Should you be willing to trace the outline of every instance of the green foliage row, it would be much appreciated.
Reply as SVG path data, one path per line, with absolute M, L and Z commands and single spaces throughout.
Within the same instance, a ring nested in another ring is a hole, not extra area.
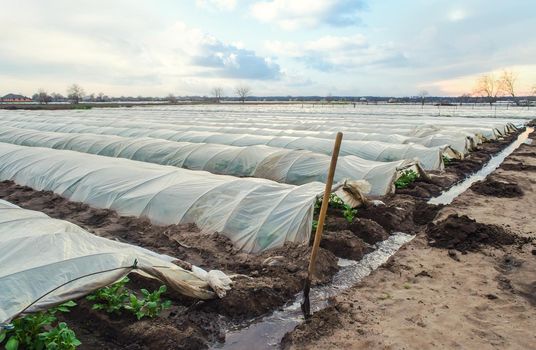
M 69 312 L 71 308 L 77 305 L 73 300 L 43 312 L 31 314 L 18 318 L 13 321 L 13 329 L 0 330 L 0 345 L 5 341 L 4 348 L 7 350 L 16 350 L 20 349 L 31 350 L 73 350 L 82 344 L 77 338 L 75 332 L 68 327 L 66 323 L 60 322 L 53 326 L 57 319 L 55 315 L 58 312 Z
M 126 277 L 116 283 L 98 290 L 94 293 L 88 296 L 87 299 L 94 302 L 92 308 L 96 310 L 103 310 L 110 313 L 120 314 L 124 309 L 134 314 L 138 320 L 147 317 L 152 318 L 156 317 L 165 309 L 171 306 L 170 300 L 162 301 L 160 296 L 168 290 L 164 284 L 157 291 L 150 292 L 146 289 L 141 289 L 142 297 L 140 300 L 135 294 L 129 292 L 125 286 L 130 280 Z

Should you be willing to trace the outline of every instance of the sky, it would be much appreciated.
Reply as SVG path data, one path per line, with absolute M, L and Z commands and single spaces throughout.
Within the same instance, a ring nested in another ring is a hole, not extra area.
M 124 96 L 210 95 L 212 88 L 221 87 L 225 96 L 233 96 L 236 86 L 248 86 L 255 96 L 318 95 L 375 96 L 413 96 L 423 89 L 436 96 L 457 96 L 474 91 L 476 79 L 483 74 L 499 75 L 504 69 L 516 72 L 519 94 L 528 93 L 536 81 L 536 0 L 499 0 L 260 0 L 94 0 L 90 1 L 40 0 L 0 0 L 0 95 L 12 92 L 31 95 L 39 89 L 65 94 L 69 84 L 78 83 L 88 93 Z

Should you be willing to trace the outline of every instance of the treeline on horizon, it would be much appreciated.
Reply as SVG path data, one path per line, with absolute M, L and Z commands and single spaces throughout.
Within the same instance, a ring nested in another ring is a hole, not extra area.
M 306 96 L 288 96 L 249 96 L 245 98 L 246 101 L 257 102 L 269 102 L 273 101 L 278 102 L 331 102 L 370 103 L 387 102 L 410 103 L 422 103 L 422 97 L 418 96 L 395 97 L 391 96 L 322 96 L 318 95 Z M 190 101 L 199 102 L 215 102 L 215 97 L 191 95 L 191 96 L 156 97 L 150 96 L 121 96 L 117 97 L 105 96 L 97 96 L 89 95 L 81 98 L 79 102 L 182 102 L 186 102 Z M 426 96 L 425 103 L 488 103 L 487 98 L 480 96 L 460 96 L 456 97 L 448 96 Z M 70 102 L 73 100 L 60 94 L 51 94 L 46 102 Z M 242 99 L 238 97 L 220 97 L 219 101 L 239 102 Z M 497 97 L 496 102 L 513 102 L 511 97 L 507 96 Z M 518 98 L 522 100 L 536 101 L 536 96 L 519 96 Z M 35 93 L 31 98 L 35 102 L 45 102 Z

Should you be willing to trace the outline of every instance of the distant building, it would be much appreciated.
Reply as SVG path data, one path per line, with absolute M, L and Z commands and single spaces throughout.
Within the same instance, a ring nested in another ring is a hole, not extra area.
M 0 98 L 0 102 L 18 103 L 21 102 L 32 102 L 32 99 L 24 96 L 23 95 L 13 94 L 8 94 Z

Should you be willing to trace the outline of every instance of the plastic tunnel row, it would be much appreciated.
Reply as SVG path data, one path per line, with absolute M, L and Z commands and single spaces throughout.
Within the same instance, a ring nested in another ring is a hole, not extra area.
M 80 297 L 116 281 L 133 270 L 157 278 L 182 294 L 201 299 L 208 299 L 216 297 L 215 289 L 222 297 L 230 281 L 222 272 L 216 270 L 207 272 L 194 266 L 191 271 L 185 270 L 172 263 L 176 258 L 156 253 L 146 249 L 96 236 L 71 223 L 62 220 L 52 219 L 43 213 L 24 209 L 0 199 L 0 281 L 0 323 L 8 322 L 19 314 L 39 311 L 72 299 Z
M 456 118 L 424 117 L 401 119 L 387 118 L 380 116 L 374 117 L 374 127 L 371 129 L 370 116 L 365 118 L 353 116 L 331 117 L 317 117 L 305 116 L 301 118 L 294 117 L 281 119 L 275 116 L 265 117 L 259 116 L 253 117 L 239 116 L 239 117 L 219 115 L 219 120 L 215 122 L 213 116 L 195 116 L 195 118 L 187 114 L 174 114 L 158 117 L 152 117 L 145 114 L 141 117 L 129 114 L 127 119 L 117 115 L 111 117 L 107 115 L 102 116 L 98 113 L 92 113 L 83 118 L 85 122 L 93 121 L 100 122 L 100 126 L 107 126 L 101 122 L 118 123 L 122 126 L 129 126 L 125 124 L 133 121 L 145 123 L 144 126 L 151 128 L 197 126 L 212 128 L 220 127 L 270 129 L 301 131 L 328 130 L 363 131 L 382 134 L 401 134 L 411 137 L 417 137 L 428 136 L 438 132 L 453 134 L 459 133 L 480 134 L 487 139 L 492 139 L 497 136 L 504 135 L 512 130 L 513 124 L 506 120 L 471 120 Z M 65 116 L 53 116 L 55 121 L 69 121 L 80 119 L 78 115 L 73 114 Z M 43 121 L 50 121 L 50 117 L 45 117 Z M 182 125 L 176 125 L 178 121 Z
M 513 130 L 513 125 L 509 123 L 487 122 L 480 124 L 467 124 L 449 120 L 448 123 L 430 119 L 420 120 L 418 124 L 406 124 L 410 121 L 392 121 L 383 125 L 381 120 L 376 120 L 375 126 L 371 129 L 369 121 L 349 120 L 330 120 L 328 124 L 320 123 L 313 121 L 306 123 L 297 119 L 294 124 L 279 124 L 273 120 L 265 120 L 263 123 L 261 118 L 253 118 L 249 121 L 231 119 L 224 122 L 215 122 L 211 119 L 193 121 L 182 116 L 177 116 L 155 119 L 147 118 L 140 120 L 134 116 L 129 116 L 127 121 L 117 117 L 102 117 L 92 114 L 83 120 L 82 124 L 92 126 L 141 127 L 149 129 L 165 129 L 179 131 L 203 131 L 223 133 L 275 136 L 309 137 L 334 139 L 335 131 L 344 130 L 346 140 L 369 141 L 378 141 L 392 143 L 415 143 L 430 147 L 448 145 L 461 154 L 466 154 L 475 146 L 483 141 L 496 138 Z M 79 118 L 75 116 L 33 117 L 32 121 L 69 123 L 78 122 Z M 10 117 L 5 120 L 24 120 L 25 118 Z M 175 124 L 180 121 L 180 125 Z
M 314 204 L 317 196 L 322 194 L 324 187 L 323 183 L 315 182 L 300 186 L 287 185 L 263 179 L 234 177 L 128 160 L 67 151 L 0 143 L 0 180 L 12 180 L 19 184 L 28 186 L 36 190 L 50 190 L 72 201 L 85 203 L 96 208 L 112 209 L 125 216 L 146 217 L 156 224 L 195 224 L 204 232 L 222 232 L 239 248 L 247 252 L 257 252 L 283 245 L 285 241 L 301 243 L 308 241 L 311 231 Z
M 3 125 L 14 127 L 46 131 L 73 133 L 85 133 L 114 135 L 126 137 L 148 137 L 180 142 L 207 143 L 242 146 L 264 145 L 281 148 L 306 150 L 327 155 L 332 154 L 333 140 L 310 137 L 268 136 L 263 136 L 247 134 L 229 134 L 206 132 L 178 132 L 173 130 L 159 129 L 153 129 L 130 127 L 126 128 L 91 126 L 75 123 L 70 124 L 26 122 L 4 122 Z M 372 141 L 365 141 L 343 140 L 340 152 L 341 156 L 353 155 L 364 159 L 376 161 L 391 161 L 411 159 L 418 159 L 425 170 L 435 170 L 444 169 L 443 156 L 445 155 L 451 158 L 460 158 L 460 155 L 448 146 L 427 147 L 415 144 L 394 144 Z
M 300 185 L 316 181 L 325 182 L 330 161 L 330 156 L 302 150 L 293 150 L 271 147 L 262 145 L 242 147 L 213 144 L 177 142 L 151 138 L 128 138 L 110 135 L 56 133 L 6 127 L 0 127 L 0 142 L 36 147 L 44 147 L 88 153 L 112 157 L 124 158 L 146 162 L 179 167 L 194 170 L 204 170 L 212 173 L 244 177 L 257 177 L 295 185 Z M 334 182 L 341 182 L 345 180 L 367 180 L 371 187 L 370 195 L 384 195 L 394 191 L 394 183 L 401 171 L 410 167 L 419 167 L 418 163 L 411 160 L 402 160 L 391 162 L 379 162 L 366 160 L 353 156 L 344 156 L 339 159 Z

